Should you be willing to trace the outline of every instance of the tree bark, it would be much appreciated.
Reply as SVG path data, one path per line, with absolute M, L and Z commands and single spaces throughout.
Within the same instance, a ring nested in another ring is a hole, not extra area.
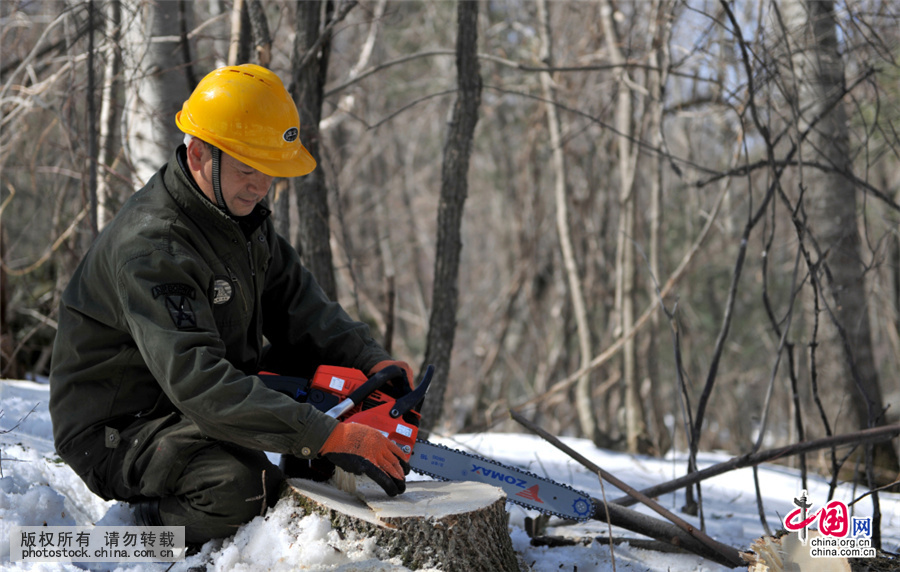
M 126 133 L 122 144 L 128 146 L 130 158 L 137 179 L 135 187 L 140 187 L 170 158 L 173 148 L 184 139 L 173 119 L 190 93 L 185 74 L 171 63 L 180 61 L 181 43 L 174 31 L 179 29 L 179 2 L 148 2 L 141 0 L 128 0 L 122 5 L 132 16 L 126 31 L 126 46 L 123 57 L 128 84 L 125 123 Z
M 604 0 L 601 9 L 601 21 L 611 62 L 620 68 L 620 73 L 615 116 L 619 170 L 619 226 L 617 236 L 615 310 L 617 335 L 625 335 L 635 327 L 635 250 L 631 243 L 635 230 L 636 190 L 634 183 L 639 152 L 633 144 L 634 132 L 632 117 L 633 109 L 630 84 L 634 81 L 629 77 L 625 58 L 620 48 L 621 43 L 613 21 L 614 7 L 609 0 Z M 628 451 L 633 453 L 646 452 L 648 443 L 646 418 L 640 393 L 636 359 L 636 345 L 634 337 L 629 337 L 623 347 L 623 379 L 625 402 L 625 432 Z
M 97 222 L 98 230 L 102 230 L 115 214 L 111 209 L 112 189 L 109 183 L 109 175 L 105 170 L 111 168 L 114 155 L 115 127 L 119 121 L 119 103 L 117 91 L 122 64 L 119 45 L 121 18 L 121 0 L 109 0 L 107 7 L 108 42 L 105 51 L 106 59 L 101 97 L 101 105 L 99 123 L 99 144 L 97 164 L 103 171 L 98 178 L 97 191 L 98 206 L 97 211 Z
M 857 205 L 850 148 L 847 113 L 842 102 L 835 100 L 844 96 L 844 65 L 839 51 L 833 4 L 830 0 L 791 0 L 784 2 L 784 19 L 792 45 L 791 62 L 795 85 L 795 113 L 800 133 L 812 128 L 800 150 L 803 159 L 834 167 L 832 172 L 808 168 L 801 172 L 801 186 L 805 191 L 805 206 L 808 217 L 809 245 L 820 257 L 815 279 L 819 285 L 821 314 L 816 367 L 826 411 L 834 433 L 884 424 L 884 405 L 873 353 L 865 281 L 867 267 L 861 255 L 861 243 L 857 222 Z M 898 470 L 897 456 L 892 446 L 879 445 L 876 449 L 876 463 L 884 479 L 892 480 Z
M 258 64 L 264 67 L 268 67 L 271 60 L 271 36 L 269 30 L 268 21 L 263 7 L 260 0 L 250 0 L 248 6 L 248 12 L 252 33 L 252 40 L 256 51 Z
M 214 68 L 218 68 L 227 65 L 227 56 L 229 48 L 229 33 L 228 29 L 230 20 L 224 17 L 225 11 L 224 0 L 209 0 L 209 5 L 210 17 L 218 21 L 212 26 L 214 61 Z
M 232 66 L 250 62 L 250 48 L 251 39 L 250 26 L 250 21 L 247 3 L 243 0 L 235 0 L 232 7 L 231 18 L 231 27 L 228 57 L 228 65 Z
M 293 498 L 305 511 L 324 515 L 338 531 L 374 539 L 379 548 L 391 558 L 400 558 L 404 566 L 411 569 L 438 568 L 447 572 L 481 570 L 518 572 L 519 566 L 508 532 L 508 514 L 505 507 L 506 497 L 502 490 L 482 483 L 466 482 L 417 481 L 408 483 L 406 493 L 390 499 L 376 485 L 360 485 L 355 496 L 323 483 L 291 478 L 286 485 L 286 494 Z
M 661 236 L 665 159 L 662 151 L 665 145 L 663 134 L 665 88 L 668 78 L 669 52 L 669 42 L 671 35 L 671 22 L 676 4 L 667 0 L 654 0 L 651 4 L 651 34 L 653 45 L 649 53 L 649 64 L 658 71 L 648 71 L 648 90 L 650 94 L 648 107 L 650 139 L 651 147 L 661 151 L 649 160 L 651 176 L 649 213 L 647 222 L 649 227 L 649 269 L 652 275 L 647 282 L 647 295 L 650 300 L 656 299 L 661 275 L 660 257 L 662 249 Z M 648 411 L 653 419 L 653 438 L 655 453 L 661 455 L 666 453 L 672 444 L 672 438 L 664 420 L 666 412 L 661 409 L 662 390 L 657 357 L 658 351 L 657 334 L 660 330 L 660 313 L 656 311 L 651 318 L 651 326 L 647 334 L 646 350 L 641 360 L 646 364 L 646 373 L 650 390 L 646 398 Z
M 379 0 L 373 10 L 368 32 L 357 60 L 347 74 L 348 82 L 353 80 L 366 69 L 375 47 L 375 41 L 382 22 L 387 0 Z M 339 127 L 355 110 L 357 98 L 351 91 L 342 96 L 339 104 L 335 106 L 335 110 L 327 117 L 323 118 L 320 124 L 320 130 L 325 131 Z
M 318 163 L 317 168 L 306 176 L 295 178 L 293 182 L 299 205 L 299 244 L 295 245 L 305 264 L 313 274 L 327 296 L 333 300 L 337 300 L 337 290 L 330 239 L 330 213 L 325 175 L 320 149 L 319 123 L 321 118 L 324 86 L 327 72 L 330 49 L 330 41 L 326 38 L 320 41 L 321 30 L 321 14 L 325 3 L 318 0 L 296 3 L 296 35 L 294 45 L 292 87 L 294 99 L 300 115 L 300 140 Z M 306 57 L 308 52 L 316 48 L 316 57 Z
M 580 276 L 574 254 L 568 216 L 566 169 L 560 134 L 560 120 L 556 110 L 552 78 L 549 72 L 540 72 L 540 79 L 545 103 L 552 156 L 552 165 L 555 176 L 554 194 L 556 205 L 556 223 L 569 292 L 571 296 L 579 346 L 580 369 L 586 369 L 592 356 L 591 336 Z M 584 373 L 579 379 L 575 388 L 575 405 L 582 435 L 598 443 L 599 435 L 590 383 L 590 373 Z M 546 0 L 538 0 L 539 27 L 541 42 L 540 60 L 549 67 L 553 67 L 552 42 L 548 7 Z
M 422 423 L 426 434 L 436 426 L 443 409 L 443 402 L 450 371 L 450 361 L 455 335 L 458 298 L 458 283 L 462 217 L 468 190 L 467 180 L 472 144 L 481 98 L 482 82 L 477 54 L 478 32 L 478 2 L 459 0 L 458 5 L 458 29 L 456 62 L 458 73 L 459 94 L 454 107 L 447 141 L 444 148 L 441 181 L 441 191 L 437 221 L 437 235 L 432 306 L 424 362 L 435 366 L 435 375 L 422 410 Z
M 99 138 L 95 102 L 95 61 L 96 52 L 95 47 L 96 9 L 93 0 L 88 0 L 87 5 L 89 30 L 88 34 L 87 73 L 87 133 L 88 175 L 87 191 L 90 198 L 90 219 L 91 229 L 94 236 L 98 235 L 98 201 L 97 178 L 98 153 L 97 148 Z
M 6 265 L 0 263 L 0 376 L 13 379 L 19 379 L 22 373 L 15 358 L 15 339 L 9 327 L 9 309 L 10 295 L 8 284 Z M 6 246 L 8 242 L 5 227 L 0 227 L 0 259 L 6 260 Z

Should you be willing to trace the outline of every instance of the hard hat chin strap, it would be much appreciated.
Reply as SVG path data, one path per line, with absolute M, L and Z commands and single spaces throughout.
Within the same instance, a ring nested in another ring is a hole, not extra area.
M 213 145 L 210 145 L 212 153 L 212 184 L 217 205 L 221 209 L 227 213 L 228 210 L 223 197 L 221 186 L 220 168 L 222 151 L 217 147 Z

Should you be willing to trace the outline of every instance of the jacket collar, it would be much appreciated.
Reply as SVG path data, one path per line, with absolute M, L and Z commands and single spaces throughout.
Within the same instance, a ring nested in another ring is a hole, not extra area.
M 186 165 L 186 147 L 182 144 L 176 149 L 163 174 L 165 186 L 168 191 L 177 204 L 192 218 L 204 226 L 213 226 L 227 232 L 232 232 L 236 224 L 246 237 L 251 236 L 265 221 L 271 213 L 270 209 L 263 203 L 257 204 L 249 215 L 242 217 L 236 217 L 222 210 L 205 196 L 196 184 Z

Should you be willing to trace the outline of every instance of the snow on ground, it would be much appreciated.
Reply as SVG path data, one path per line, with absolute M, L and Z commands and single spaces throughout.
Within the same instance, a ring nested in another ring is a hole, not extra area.
M 48 409 L 48 386 L 42 383 L 0 380 L 0 527 L 0 570 L 56 571 L 95 570 L 133 572 L 169 572 L 169 563 L 78 564 L 10 562 L 10 530 L 12 526 L 72 526 L 76 525 L 131 526 L 135 520 L 127 504 L 104 501 L 90 493 L 77 476 L 55 455 Z M 350 572 L 407 571 L 399 561 L 380 558 L 378 548 L 367 538 L 340 537 L 323 518 L 317 516 L 295 517 L 296 508 L 284 498 L 275 508 L 240 528 L 232 538 L 206 543 L 200 552 L 171 567 L 171 572 L 198 570 L 247 572 L 291 570 Z M 523 527 L 526 511 L 510 504 L 510 535 L 522 562 L 534 572 L 568 571 L 721 571 L 727 568 L 695 556 L 662 553 L 619 544 L 612 550 L 596 542 L 556 548 L 532 547 Z M 507 463 L 528 467 L 533 472 L 549 475 L 601 499 L 604 492 L 597 478 L 540 438 L 521 434 L 478 434 L 435 440 L 451 447 L 466 448 Z M 764 533 L 758 515 L 751 469 L 741 469 L 704 481 L 703 494 L 707 533 L 719 541 L 743 550 Z M 683 454 L 674 454 L 663 460 L 597 449 L 587 440 L 563 439 L 568 444 L 617 477 L 638 489 L 674 478 L 684 473 Z M 800 494 L 801 482 L 798 472 L 781 466 L 766 466 L 759 470 L 767 520 L 773 531 L 781 527 L 781 519 L 794 508 L 792 499 Z M 900 495 L 881 494 L 883 549 L 896 553 L 900 545 Z M 593 521 L 578 526 L 550 528 L 548 533 L 580 537 L 607 536 L 607 524 Z M 818 507 L 826 503 L 828 484 L 822 479 L 809 479 L 809 498 Z M 683 494 L 660 496 L 660 503 L 694 525 L 698 520 L 677 512 L 684 500 Z M 701 456 L 700 468 L 729 459 L 727 455 L 707 453 Z M 840 488 L 835 498 L 848 503 L 861 493 L 849 486 Z M 871 503 L 864 501 L 854 507 L 855 516 L 871 516 Z M 608 500 L 622 495 L 609 485 L 604 486 Z M 640 538 L 634 533 L 614 528 L 614 536 Z

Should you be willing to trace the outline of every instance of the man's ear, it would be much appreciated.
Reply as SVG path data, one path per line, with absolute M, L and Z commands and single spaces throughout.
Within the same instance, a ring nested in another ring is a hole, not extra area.
M 194 138 L 189 141 L 187 148 L 187 159 L 190 170 L 194 172 L 198 172 L 202 170 L 202 167 L 209 153 L 208 146 L 202 141 Z

